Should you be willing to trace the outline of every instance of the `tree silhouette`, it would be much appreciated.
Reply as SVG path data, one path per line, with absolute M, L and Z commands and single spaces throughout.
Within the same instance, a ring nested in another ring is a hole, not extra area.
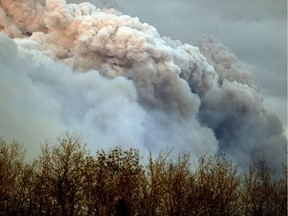
M 42 154 L 40 158 L 40 166 L 41 168 L 39 176 L 40 179 L 45 191 L 50 195 L 50 202 L 53 206 L 53 212 L 59 211 L 64 216 L 76 215 L 81 212 L 84 180 L 82 173 L 84 172 L 84 157 L 86 152 L 83 146 L 81 146 L 80 138 L 78 135 L 66 133 L 58 138 L 58 143 L 51 148 L 46 144 L 42 149 Z
M 198 162 L 191 167 L 193 161 L 189 154 L 185 153 L 174 159 L 171 155 L 171 150 L 162 151 L 154 158 L 150 152 L 146 165 L 141 164 L 139 151 L 135 149 L 124 150 L 117 146 L 106 152 L 101 150 L 92 155 L 81 142 L 81 138 L 76 134 L 65 133 L 57 138 L 57 142 L 53 145 L 46 143 L 38 159 L 30 162 L 25 161 L 25 152 L 22 145 L 14 141 L 8 143 L 0 137 L 0 216 L 20 215 L 27 216 L 43 216 L 54 215 L 75 216 L 81 215 L 94 216 L 147 215 L 155 216 L 159 215 L 170 216 L 200 215 L 209 216 L 215 215 L 222 216 L 228 215 L 263 216 L 284 216 L 287 212 L 287 166 L 283 165 L 283 176 L 275 176 L 267 167 L 264 160 L 259 160 L 258 163 L 252 164 L 247 172 L 241 173 L 235 165 L 225 155 L 205 156 L 198 157 Z

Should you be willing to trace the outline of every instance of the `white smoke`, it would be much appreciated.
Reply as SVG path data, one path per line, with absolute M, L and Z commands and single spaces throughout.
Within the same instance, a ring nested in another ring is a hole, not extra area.
M 274 116 L 265 113 L 257 87 L 249 72 L 241 69 L 237 60 L 224 46 L 212 39 L 202 39 L 199 48 L 160 36 L 154 27 L 142 23 L 136 18 L 132 18 L 114 9 L 100 9 L 89 3 L 75 4 L 68 4 L 63 0 L 48 0 L 44 3 L 39 1 L 2 1 L 0 3 L 0 30 L 13 40 L 1 34 L 0 43 L 1 92 L 1 110 L 0 114 L 1 120 L 0 136 L 18 139 L 35 146 L 39 139 L 47 138 L 66 129 L 80 131 L 91 149 L 108 148 L 118 145 L 137 148 L 144 152 L 150 150 L 155 151 L 173 145 L 177 152 L 190 151 L 195 155 L 205 153 L 214 154 L 223 150 L 244 166 L 258 156 L 266 157 L 275 169 L 282 159 L 272 164 L 269 148 L 274 149 L 275 154 L 281 155 L 286 140 L 281 133 L 282 126 Z M 257 127 L 257 123 L 263 123 L 261 127 Z

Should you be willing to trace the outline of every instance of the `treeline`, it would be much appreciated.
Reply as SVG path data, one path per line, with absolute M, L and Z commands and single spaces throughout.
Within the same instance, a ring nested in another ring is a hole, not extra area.
M 48 145 L 43 146 L 40 156 L 32 162 L 27 163 L 24 158 L 25 150 L 16 142 L 8 143 L 0 137 L 0 215 L 38 215 L 61 215 L 66 216 L 81 215 L 97 215 L 101 216 L 116 215 L 162 216 L 207 215 L 215 216 L 236 215 L 266 216 L 287 215 L 287 166 L 283 167 L 283 176 L 279 178 L 274 178 L 267 169 L 265 162 L 260 160 L 257 164 L 252 164 L 248 172 L 240 175 L 236 166 L 232 165 L 227 157 L 223 156 L 208 157 L 204 156 L 199 157 L 196 168 L 192 170 L 190 165 L 191 159 L 189 154 L 184 154 L 176 160 L 172 160 L 168 153 L 161 153 L 155 158 L 150 155 L 146 166 L 140 163 L 141 156 L 136 148 L 125 151 L 118 146 L 108 152 L 99 151 L 93 156 L 86 150 L 79 137 L 74 134 L 66 134 L 59 137 L 56 144 L 52 146 Z

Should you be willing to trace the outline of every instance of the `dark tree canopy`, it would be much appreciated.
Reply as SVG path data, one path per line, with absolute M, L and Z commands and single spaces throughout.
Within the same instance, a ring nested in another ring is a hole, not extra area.
M 268 168 L 263 160 L 251 165 L 247 172 L 241 173 L 238 169 L 225 155 L 211 156 L 199 156 L 196 168 L 192 168 L 190 164 L 193 160 L 189 154 L 180 155 L 177 160 L 171 158 L 169 152 L 162 152 L 155 158 L 150 154 L 147 164 L 143 165 L 139 162 L 141 158 L 139 151 L 135 149 L 124 150 L 120 147 L 116 147 L 107 152 L 101 150 L 92 155 L 85 147 L 79 135 L 67 133 L 58 137 L 57 142 L 53 145 L 47 143 L 42 149 L 38 159 L 28 163 L 24 158 L 25 152 L 22 146 L 16 142 L 7 143 L 4 139 L 0 139 L 0 216 L 19 215 L 57 215 L 70 216 L 77 215 L 102 216 L 111 215 L 119 216 L 142 215 L 169 215 L 217 215 L 221 216 L 240 215 L 253 216 L 286 215 L 287 209 L 287 167 L 283 165 L 283 175 L 276 178 Z

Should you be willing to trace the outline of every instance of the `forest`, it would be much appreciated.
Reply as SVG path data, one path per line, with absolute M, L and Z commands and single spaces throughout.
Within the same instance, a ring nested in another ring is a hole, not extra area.
M 287 165 L 283 165 L 283 171 L 281 176 L 276 177 L 262 159 L 251 165 L 248 171 L 244 173 L 224 155 L 207 156 L 203 155 L 195 159 L 188 153 L 180 155 L 176 159 L 171 157 L 171 150 L 162 151 L 156 155 L 149 154 L 146 165 L 140 162 L 142 157 L 138 149 L 124 150 L 120 147 L 115 147 L 108 151 L 100 150 L 93 154 L 89 151 L 79 135 L 72 133 L 66 133 L 59 136 L 54 144 L 47 143 L 42 147 L 39 156 L 32 161 L 25 160 L 25 150 L 21 144 L 16 141 L 8 141 L 0 137 L 0 216 L 19 215 L 28 216 L 61 215 L 65 216 L 84 215 L 110 216 L 114 215 L 167 216 L 203 215 L 216 216 L 236 215 L 255 216 L 268 216 L 287 215 Z

